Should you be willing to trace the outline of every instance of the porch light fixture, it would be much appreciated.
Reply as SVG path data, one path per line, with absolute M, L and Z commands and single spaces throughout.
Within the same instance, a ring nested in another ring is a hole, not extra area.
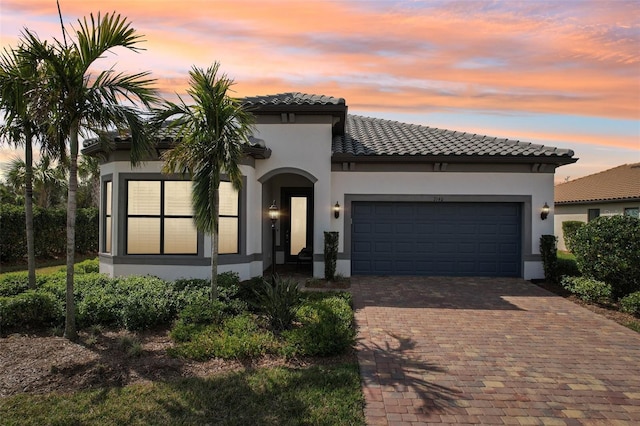
M 544 206 L 543 206 L 541 211 L 540 216 L 542 220 L 546 220 L 549 214 L 550 209 L 547 203 L 545 202 Z
M 272 223 L 272 227 L 275 227 L 275 223 L 279 217 L 279 213 L 278 208 L 275 202 L 275 200 L 274 199 L 272 203 L 269 207 L 269 217 Z
M 340 207 L 339 202 L 336 202 L 336 203 L 333 208 L 334 216 L 336 219 L 339 218 L 340 214 Z
M 275 224 L 279 216 L 278 208 L 274 199 L 272 203 L 268 209 L 269 217 L 271 221 L 272 245 L 272 278 L 275 283 L 276 269 L 276 231 Z

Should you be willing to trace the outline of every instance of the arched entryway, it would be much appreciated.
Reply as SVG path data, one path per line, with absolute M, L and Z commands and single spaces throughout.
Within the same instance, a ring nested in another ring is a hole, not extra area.
M 292 168 L 280 168 L 265 174 L 259 180 L 262 184 L 262 201 L 265 211 L 263 229 L 263 257 L 265 270 L 272 266 L 272 234 L 271 223 L 266 213 L 270 205 L 275 201 L 279 211 L 279 218 L 276 222 L 275 240 L 276 244 L 276 265 L 289 264 L 298 264 L 300 251 L 305 248 L 312 250 L 314 234 L 314 185 L 317 180 L 314 176 L 304 170 Z

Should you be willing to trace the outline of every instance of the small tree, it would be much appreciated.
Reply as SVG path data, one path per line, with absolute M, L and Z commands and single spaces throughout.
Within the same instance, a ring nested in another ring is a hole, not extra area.
M 117 72 L 112 68 L 95 72 L 96 62 L 102 59 L 115 48 L 123 48 L 133 51 L 139 51 L 140 36 L 130 25 L 126 18 L 114 12 L 78 20 L 78 26 L 70 43 L 66 39 L 67 30 L 63 27 L 64 42 L 58 40 L 48 43 L 26 28 L 23 33 L 19 54 L 26 62 L 41 64 L 42 70 L 36 87 L 38 106 L 31 109 L 38 114 L 34 120 L 49 123 L 49 137 L 69 149 L 67 209 L 67 261 L 65 337 L 74 341 L 77 337 L 75 318 L 74 283 L 75 236 L 77 204 L 79 137 L 89 131 L 98 132 L 101 136 L 105 136 L 105 129 L 127 129 L 131 134 L 131 160 L 134 165 L 149 153 L 152 141 L 149 137 L 140 111 L 129 105 L 122 105 L 121 101 L 125 100 L 135 105 L 148 107 L 158 99 L 148 72 L 129 74 Z
M 628 216 L 599 217 L 579 228 L 575 234 L 574 247 L 574 253 L 578 267 L 584 276 L 608 283 L 612 286 L 614 297 L 619 298 L 636 291 L 640 290 L 640 219 Z
M 156 110 L 155 121 L 159 124 L 169 120 L 169 127 L 177 130 L 177 144 L 164 154 L 165 163 L 163 171 L 167 173 L 179 173 L 190 176 L 193 180 L 192 197 L 196 229 L 211 235 L 211 300 L 217 299 L 218 236 L 219 211 L 219 186 L 224 172 L 235 189 L 240 190 L 242 183 L 242 174 L 239 166 L 244 154 L 244 147 L 253 131 L 254 117 L 245 108 L 239 100 L 230 96 L 230 89 L 234 82 L 224 74 L 218 75 L 219 64 L 216 62 L 206 70 L 195 67 L 189 72 L 189 94 L 196 104 L 188 105 L 181 99 L 179 105 L 167 101 L 163 108 Z

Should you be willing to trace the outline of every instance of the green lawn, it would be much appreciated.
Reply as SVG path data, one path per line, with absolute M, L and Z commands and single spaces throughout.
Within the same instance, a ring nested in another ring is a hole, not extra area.
M 575 261 L 575 256 L 570 252 L 557 250 L 557 255 L 558 259 L 572 260 Z
M 205 378 L 190 378 L 177 381 L 130 385 L 126 387 L 79 391 L 71 394 L 56 394 L 38 395 L 22 394 L 0 399 L 0 417 L 2 425 L 46 425 L 91 424 L 108 425 L 124 424 L 131 425 L 252 425 L 364 425 L 363 404 L 358 367 L 356 363 L 350 364 L 293 369 L 280 367 L 259 369 Z
M 61 259 L 55 259 L 43 261 L 44 260 L 36 260 L 36 275 L 42 275 L 49 274 L 57 272 L 62 269 L 66 270 L 66 258 Z M 8 273 L 27 271 L 28 269 L 27 264 L 21 264 L 17 265 L 1 265 L 0 273 L 0 277 Z M 91 259 L 96 258 L 96 255 L 82 255 L 76 254 L 75 261 L 76 264 L 87 259 Z

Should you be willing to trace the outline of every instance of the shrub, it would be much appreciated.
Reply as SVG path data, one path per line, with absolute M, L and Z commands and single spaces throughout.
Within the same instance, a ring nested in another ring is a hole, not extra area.
M 225 305 L 225 312 L 231 315 L 237 315 L 247 310 L 248 304 L 240 298 L 240 283 L 238 274 L 234 272 L 226 272 L 218 275 L 218 297 Z
M 580 221 L 563 221 L 562 224 L 563 237 L 565 245 L 568 251 L 573 252 L 573 245 L 575 237 L 576 232 L 579 228 L 585 224 L 584 222 Z
M 547 282 L 554 283 L 558 283 L 557 260 L 557 250 L 556 246 L 558 238 L 553 235 L 542 235 L 540 239 L 540 252 L 542 257 L 545 279 Z
M 53 295 L 43 292 L 28 290 L 28 291 L 9 297 L 0 297 L 0 329 L 19 326 L 30 326 L 57 325 L 62 321 L 63 315 L 63 310 L 61 304 Z
M 221 301 L 212 301 L 207 297 L 205 298 L 201 298 L 186 306 L 179 314 L 179 320 L 186 324 L 221 324 L 225 314 L 225 309 L 226 305 Z
M 640 317 L 640 291 L 629 294 L 620 300 L 621 310 L 624 312 L 630 313 Z
M 87 259 L 74 265 L 74 270 L 75 274 L 79 274 L 98 273 L 99 271 L 99 262 L 98 257 L 94 259 Z
M 556 271 L 557 277 L 561 278 L 565 276 L 579 276 L 581 275 L 579 270 L 575 259 L 566 258 L 558 257 L 557 260 L 557 264 Z
M 585 277 L 565 277 L 562 281 L 562 286 L 581 299 L 588 302 L 594 302 L 599 303 L 604 302 L 610 299 L 612 294 L 612 289 L 610 285 L 603 282 Z
M 122 325 L 129 330 L 140 330 L 168 323 L 175 317 L 177 310 L 173 290 L 170 284 L 156 277 L 146 276 L 131 276 L 117 279 L 118 292 L 123 292 L 121 315 Z
M 275 339 L 272 333 L 259 328 L 253 316 L 249 314 L 237 315 L 226 320 L 220 333 L 213 339 L 212 352 L 213 356 L 225 359 L 242 359 L 260 356 L 265 354 L 272 349 L 275 343 Z
M 263 277 L 255 277 L 251 279 L 239 283 L 239 290 L 237 294 L 238 299 L 246 303 L 249 309 L 257 311 L 256 306 L 258 304 L 258 300 L 256 290 L 260 288 L 263 284 Z
M 0 296 L 13 296 L 25 292 L 28 288 L 28 272 L 7 273 L 0 277 Z M 36 275 L 36 287 L 40 287 L 46 282 L 46 278 L 40 275 Z
M 94 274 L 80 275 L 76 277 L 74 290 L 78 296 L 76 304 L 76 315 L 79 326 L 84 327 L 94 325 L 112 326 L 121 325 L 122 295 L 118 293 L 115 280 L 108 278 L 107 276 L 93 273 Z
M 192 328 L 192 333 L 187 340 L 180 340 L 184 341 L 169 352 L 173 355 L 198 360 L 204 360 L 216 357 L 227 359 L 241 359 L 260 356 L 273 351 L 276 344 L 273 334 L 260 329 L 252 316 L 249 313 L 226 319 L 222 326 L 211 325 L 200 328 Z
M 289 329 L 295 317 L 295 312 L 300 304 L 301 297 L 297 281 L 290 279 L 284 279 L 277 277 L 273 285 L 268 280 L 263 280 L 261 285 L 255 290 L 256 300 L 254 303 L 259 312 L 263 314 L 267 319 L 272 330 L 279 331 Z
M 315 300 L 309 300 L 298 309 L 296 318 L 301 326 L 282 333 L 286 343 L 284 352 L 289 355 L 328 356 L 342 354 L 352 347 L 355 341 L 355 331 L 353 327 L 353 314 L 350 304 L 350 298 L 337 295 L 314 297 Z
M 66 250 L 66 208 L 54 208 L 42 209 L 34 206 L 34 249 L 36 257 L 45 258 L 64 255 Z M 19 261 L 26 258 L 26 238 L 24 206 L 10 206 L 3 203 L 0 207 L 0 221 L 3 234 L 0 243 L 0 258 L 7 262 Z M 98 238 L 99 218 L 98 209 L 77 209 L 76 250 L 81 253 L 96 252 L 98 247 Z
M 640 291 L 640 219 L 628 216 L 601 217 L 594 219 L 578 229 L 575 234 L 574 244 L 574 254 L 579 268 L 582 274 L 588 277 L 611 284 L 614 297 L 620 298 L 635 291 Z
M 330 232 L 324 231 L 324 252 L 325 270 L 325 274 L 324 278 L 328 280 L 333 280 L 335 276 L 336 270 L 337 255 L 338 251 L 339 236 L 339 232 Z

